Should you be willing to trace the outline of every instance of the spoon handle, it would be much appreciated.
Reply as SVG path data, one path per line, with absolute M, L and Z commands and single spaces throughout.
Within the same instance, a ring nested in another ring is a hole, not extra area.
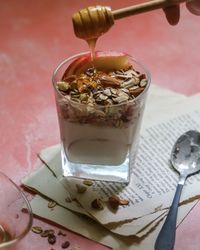
M 173 250 L 175 239 L 176 227 L 177 213 L 178 209 L 178 205 L 180 198 L 182 190 L 184 183 L 182 185 L 182 183 L 177 185 L 176 192 L 173 201 L 166 219 L 160 232 L 157 238 L 155 245 L 155 250 Z

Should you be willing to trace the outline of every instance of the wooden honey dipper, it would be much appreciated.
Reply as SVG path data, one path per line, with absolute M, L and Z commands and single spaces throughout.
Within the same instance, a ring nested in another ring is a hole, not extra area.
M 186 0 L 179 0 L 175 1 L 167 0 L 153 0 L 148 2 L 147 2 L 128 7 L 112 11 L 110 7 L 104 6 L 96 6 L 88 7 L 77 12 L 73 15 L 72 19 L 75 33 L 77 37 L 87 40 L 89 40 L 97 38 L 104 33 L 107 32 L 114 23 L 114 20 L 120 19 L 126 17 L 142 13 L 161 8 L 165 8 L 179 3 L 186 2 Z

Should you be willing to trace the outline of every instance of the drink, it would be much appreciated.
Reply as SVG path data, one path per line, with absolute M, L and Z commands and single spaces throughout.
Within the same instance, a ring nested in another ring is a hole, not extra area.
M 62 150 L 61 150 L 64 175 L 88 178 L 123 181 L 128 182 L 130 169 L 130 163 L 136 152 L 137 139 L 144 107 L 146 94 L 149 84 L 148 74 L 141 65 L 136 62 L 127 55 L 123 53 L 111 52 L 96 52 L 93 62 L 89 53 L 64 61 L 57 69 L 54 75 L 53 80 L 55 90 L 62 145 Z

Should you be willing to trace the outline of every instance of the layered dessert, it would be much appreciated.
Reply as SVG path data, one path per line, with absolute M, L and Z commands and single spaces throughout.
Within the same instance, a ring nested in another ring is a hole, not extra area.
M 74 163 L 101 165 L 122 165 L 127 159 L 129 152 L 134 148 L 136 143 L 145 101 L 146 90 L 148 87 L 148 79 L 141 66 L 136 63 L 127 55 L 123 53 L 109 52 L 95 52 L 94 60 L 92 62 L 90 53 L 82 55 L 72 60 L 67 66 L 60 77 L 54 84 L 56 89 L 57 101 L 57 105 L 62 142 L 62 146 L 68 161 Z

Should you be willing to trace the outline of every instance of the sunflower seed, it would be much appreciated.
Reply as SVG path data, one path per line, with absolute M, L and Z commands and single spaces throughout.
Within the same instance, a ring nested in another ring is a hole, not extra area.
M 35 226 L 36 227 L 32 227 L 32 232 L 33 232 L 37 234 L 41 234 L 43 231 L 43 229 L 41 227 Z
M 47 236 L 51 235 L 55 233 L 55 231 L 51 229 L 49 230 L 45 230 L 40 234 L 42 238 L 43 237 L 49 237 Z
M 84 185 L 91 186 L 93 185 L 93 182 L 90 180 L 84 180 L 83 183 Z
M 54 201 L 50 201 L 48 204 L 48 208 L 53 208 L 58 204 Z

